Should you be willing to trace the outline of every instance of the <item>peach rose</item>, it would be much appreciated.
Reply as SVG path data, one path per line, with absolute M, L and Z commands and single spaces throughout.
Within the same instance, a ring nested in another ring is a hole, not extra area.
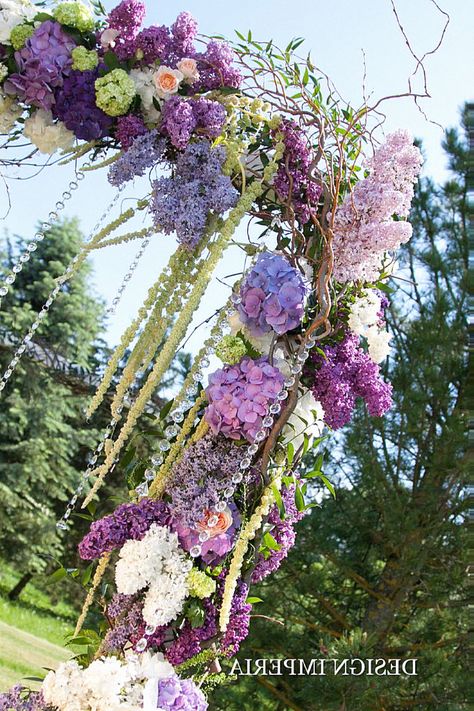
M 182 73 L 185 79 L 189 83 L 193 83 L 199 79 L 199 73 L 197 69 L 197 64 L 195 59 L 189 58 L 183 58 L 177 65 L 177 69 Z
M 172 69 L 165 66 L 160 66 L 156 73 L 152 76 L 155 84 L 158 96 L 164 99 L 168 98 L 173 94 L 177 93 L 180 84 L 184 77 L 181 71 Z
M 211 539 L 227 531 L 232 524 L 233 520 L 232 514 L 228 506 L 223 512 L 206 511 L 204 517 L 197 525 L 198 532 L 207 531 Z M 217 523 L 213 526 L 209 526 L 209 520 L 217 518 Z

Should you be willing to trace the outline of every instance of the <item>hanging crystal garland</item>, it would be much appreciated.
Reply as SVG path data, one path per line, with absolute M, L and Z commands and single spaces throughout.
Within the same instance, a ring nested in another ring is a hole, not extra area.
M 38 313 L 35 320 L 15 351 L 13 357 L 2 376 L 0 380 L 0 394 L 4 389 L 8 381 L 13 373 L 21 358 L 27 349 L 27 345 L 31 342 L 35 333 L 45 318 L 60 292 L 62 284 L 67 281 L 74 272 L 76 265 L 80 258 L 79 253 L 71 262 L 63 276 L 58 279 L 57 283 L 50 293 L 42 308 Z M 86 244 L 90 241 L 99 229 L 106 218 L 117 202 L 124 187 L 118 189 L 114 198 L 100 217 L 89 235 L 85 243 Z M 36 249 L 36 244 L 32 242 L 34 249 L 29 251 Z M 22 258 L 27 257 L 26 253 Z
M 115 315 L 116 310 L 128 285 L 132 278 L 135 271 L 138 266 L 139 262 L 150 242 L 151 236 L 154 230 L 150 229 L 145 237 L 142 241 L 140 248 L 136 254 L 127 272 L 124 277 L 115 297 L 113 299 L 110 306 L 106 311 L 106 316 L 111 316 Z

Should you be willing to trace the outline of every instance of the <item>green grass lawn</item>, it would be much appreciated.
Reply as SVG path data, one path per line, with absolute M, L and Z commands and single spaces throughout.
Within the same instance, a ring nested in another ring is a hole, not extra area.
M 72 656 L 72 652 L 64 646 L 65 637 L 73 632 L 76 614 L 72 608 L 62 601 L 53 602 L 48 594 L 37 588 L 31 582 L 22 592 L 19 600 L 14 602 L 8 600 L 5 593 L 12 588 L 18 578 L 9 566 L 1 565 L 0 572 L 0 690 L 4 690 L 28 676 L 43 676 L 45 668 L 55 668 L 59 662 Z M 36 686 L 30 682 L 27 682 L 29 686 Z

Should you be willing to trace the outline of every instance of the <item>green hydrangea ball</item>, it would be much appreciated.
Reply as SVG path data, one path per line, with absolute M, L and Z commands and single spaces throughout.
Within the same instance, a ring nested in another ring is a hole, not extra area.
M 209 597 L 215 592 L 216 586 L 215 580 L 209 577 L 206 573 L 195 568 L 192 568 L 188 575 L 187 581 L 189 588 L 189 592 L 190 596 L 202 599 Z
M 73 27 L 82 32 L 89 32 L 94 29 L 95 23 L 93 15 L 88 6 L 80 2 L 70 1 L 72 2 L 63 2 L 56 6 L 53 11 L 53 16 L 59 23 Z
M 27 39 L 33 35 L 34 31 L 34 26 L 27 24 L 21 24 L 14 27 L 11 31 L 10 37 L 10 41 L 12 45 L 15 50 L 20 50 L 24 46 Z
M 239 336 L 225 335 L 216 347 L 216 354 L 223 362 L 223 363 L 232 365 L 240 361 L 246 354 L 247 350 L 244 341 Z
M 96 102 L 97 106 L 110 116 L 120 116 L 126 113 L 130 106 L 136 93 L 135 85 L 133 81 L 123 69 L 114 69 L 109 73 L 95 81 L 96 97 Z
M 82 46 L 77 46 L 72 50 L 71 55 L 73 60 L 72 69 L 82 71 L 92 70 L 96 68 L 98 64 L 98 53 L 94 50 L 88 50 Z

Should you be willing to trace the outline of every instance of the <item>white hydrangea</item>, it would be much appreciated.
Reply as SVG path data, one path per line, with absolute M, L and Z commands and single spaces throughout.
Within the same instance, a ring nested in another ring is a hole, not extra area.
M 8 133 L 13 128 L 18 118 L 23 114 L 23 110 L 14 97 L 0 94 L 0 133 Z
M 38 149 L 41 153 L 52 154 L 58 149 L 67 150 L 73 145 L 75 139 L 73 132 L 69 131 L 62 122 L 54 122 L 53 117 L 51 112 L 39 108 L 34 114 L 25 121 L 23 133 Z
M 324 429 L 324 411 L 320 402 L 315 399 L 313 394 L 310 390 L 305 389 L 298 399 L 297 404 L 282 432 L 284 446 L 291 442 L 296 453 L 304 447 L 305 434 L 309 441 L 309 447 L 312 446 L 314 439 L 321 436 Z
M 363 336 L 367 339 L 369 355 L 376 364 L 381 362 L 389 355 L 390 351 L 389 341 L 391 340 L 391 336 L 386 330 L 379 327 L 379 314 L 381 310 L 381 299 L 373 290 L 369 290 L 367 294 L 355 301 L 352 306 L 348 321 L 349 328 L 358 335 Z
M 149 587 L 144 599 L 143 615 L 145 622 L 156 626 L 166 624 L 177 617 L 181 611 L 188 592 L 187 576 L 193 563 L 179 545 L 177 535 L 165 527 L 154 523 L 140 541 L 129 540 L 121 548 L 115 571 L 116 586 L 119 593 L 130 595 Z
M 124 706 L 121 703 L 121 694 L 126 685 L 132 681 L 131 668 L 124 664 L 116 657 L 105 657 L 94 661 L 86 668 L 82 671 L 83 683 L 87 691 L 87 702 L 90 707 L 91 711 L 101 711 L 104 709 L 117 709 Z
M 38 11 L 30 2 L 18 0 L 0 0 L 0 43 L 6 45 L 10 44 L 10 37 L 12 29 L 18 25 L 32 19 Z
M 154 100 L 161 105 L 161 101 L 158 95 L 154 79 L 155 69 L 151 68 L 146 68 L 142 69 L 132 69 L 129 73 L 130 78 L 134 81 L 136 92 L 140 98 L 142 103 L 142 109 L 145 119 L 151 123 L 157 123 L 160 117 L 161 113 L 155 106 Z
M 44 679 L 41 689 L 45 702 L 49 705 L 56 707 L 62 711 L 83 711 L 83 700 L 86 693 L 83 680 L 83 671 L 75 660 L 71 660 L 60 664 L 56 672 L 50 671 Z

